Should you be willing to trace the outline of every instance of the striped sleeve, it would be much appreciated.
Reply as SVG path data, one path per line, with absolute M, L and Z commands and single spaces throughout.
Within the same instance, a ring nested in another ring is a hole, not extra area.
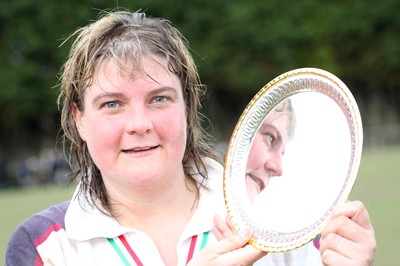
M 33 265 L 37 266 L 44 264 L 36 248 L 45 241 L 51 233 L 65 228 L 64 221 L 65 214 L 69 204 L 69 201 L 67 201 L 49 208 L 30 217 L 19 225 L 10 238 L 6 252 L 5 261 L 5 266 L 11 266 L 18 265 L 22 266 L 27 265 Z

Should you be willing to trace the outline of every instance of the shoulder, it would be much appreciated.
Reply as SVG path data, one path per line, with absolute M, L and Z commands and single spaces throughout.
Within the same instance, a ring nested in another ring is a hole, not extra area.
M 38 240 L 38 238 L 43 237 L 44 232 L 50 233 L 53 231 L 57 231 L 62 228 L 65 228 L 64 218 L 70 202 L 66 201 L 59 204 L 50 207 L 44 210 L 33 215 L 23 222 L 18 226 L 16 232 L 21 231 L 21 230 L 27 232 L 31 236 L 33 240 Z
M 65 230 L 64 218 L 70 202 L 68 201 L 52 206 L 47 209 L 37 213 L 31 216 L 20 224 L 13 233 L 9 241 L 6 253 L 6 265 L 36 265 L 38 259 L 40 259 L 38 256 L 37 247 L 45 241 L 51 233 L 61 230 Z

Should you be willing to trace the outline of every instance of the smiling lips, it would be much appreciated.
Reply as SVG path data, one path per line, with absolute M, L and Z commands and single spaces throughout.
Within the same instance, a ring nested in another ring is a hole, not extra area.
M 137 153 L 151 150 L 155 149 L 159 147 L 159 145 L 155 145 L 157 146 L 153 146 L 139 147 L 130 149 L 126 149 L 122 150 L 122 152 L 127 153 Z
M 253 175 L 249 173 L 245 174 L 250 178 L 258 185 L 259 189 L 260 192 L 264 190 L 266 186 L 266 185 L 263 179 L 259 178 L 258 177 Z

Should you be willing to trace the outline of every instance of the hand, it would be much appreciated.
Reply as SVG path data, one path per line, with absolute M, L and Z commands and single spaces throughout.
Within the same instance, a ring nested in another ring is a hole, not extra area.
M 373 228 L 367 211 L 363 203 L 359 201 L 349 201 L 341 206 L 334 212 L 330 221 L 321 234 L 320 250 L 322 261 L 324 265 L 362 265 L 368 266 L 373 265 L 376 247 L 376 242 Z
M 231 237 L 237 233 L 234 227 L 233 226 L 231 221 L 228 216 L 226 218 L 224 222 L 220 217 L 216 216 L 215 216 L 213 220 L 214 222 L 213 233 L 217 239 L 218 240 L 220 240 Z
M 214 224 L 213 233 L 219 241 L 206 247 L 199 253 L 192 258 L 188 265 L 190 266 L 201 265 L 205 265 L 209 266 L 216 265 L 251 265 L 268 253 L 256 249 L 248 243 L 251 238 L 251 234 L 250 230 L 245 230 L 237 233 L 234 229 L 228 218 L 226 222 L 225 222 L 216 216 L 214 219 Z

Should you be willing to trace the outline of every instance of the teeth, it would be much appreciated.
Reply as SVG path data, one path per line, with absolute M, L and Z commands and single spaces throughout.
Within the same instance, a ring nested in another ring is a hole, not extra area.
M 148 146 L 146 147 L 133 148 L 127 149 L 122 150 L 125 152 L 138 152 L 151 150 L 159 146 Z
M 145 147 L 147 148 L 142 148 L 134 149 L 134 151 L 144 151 L 149 150 L 152 148 L 150 147 Z

